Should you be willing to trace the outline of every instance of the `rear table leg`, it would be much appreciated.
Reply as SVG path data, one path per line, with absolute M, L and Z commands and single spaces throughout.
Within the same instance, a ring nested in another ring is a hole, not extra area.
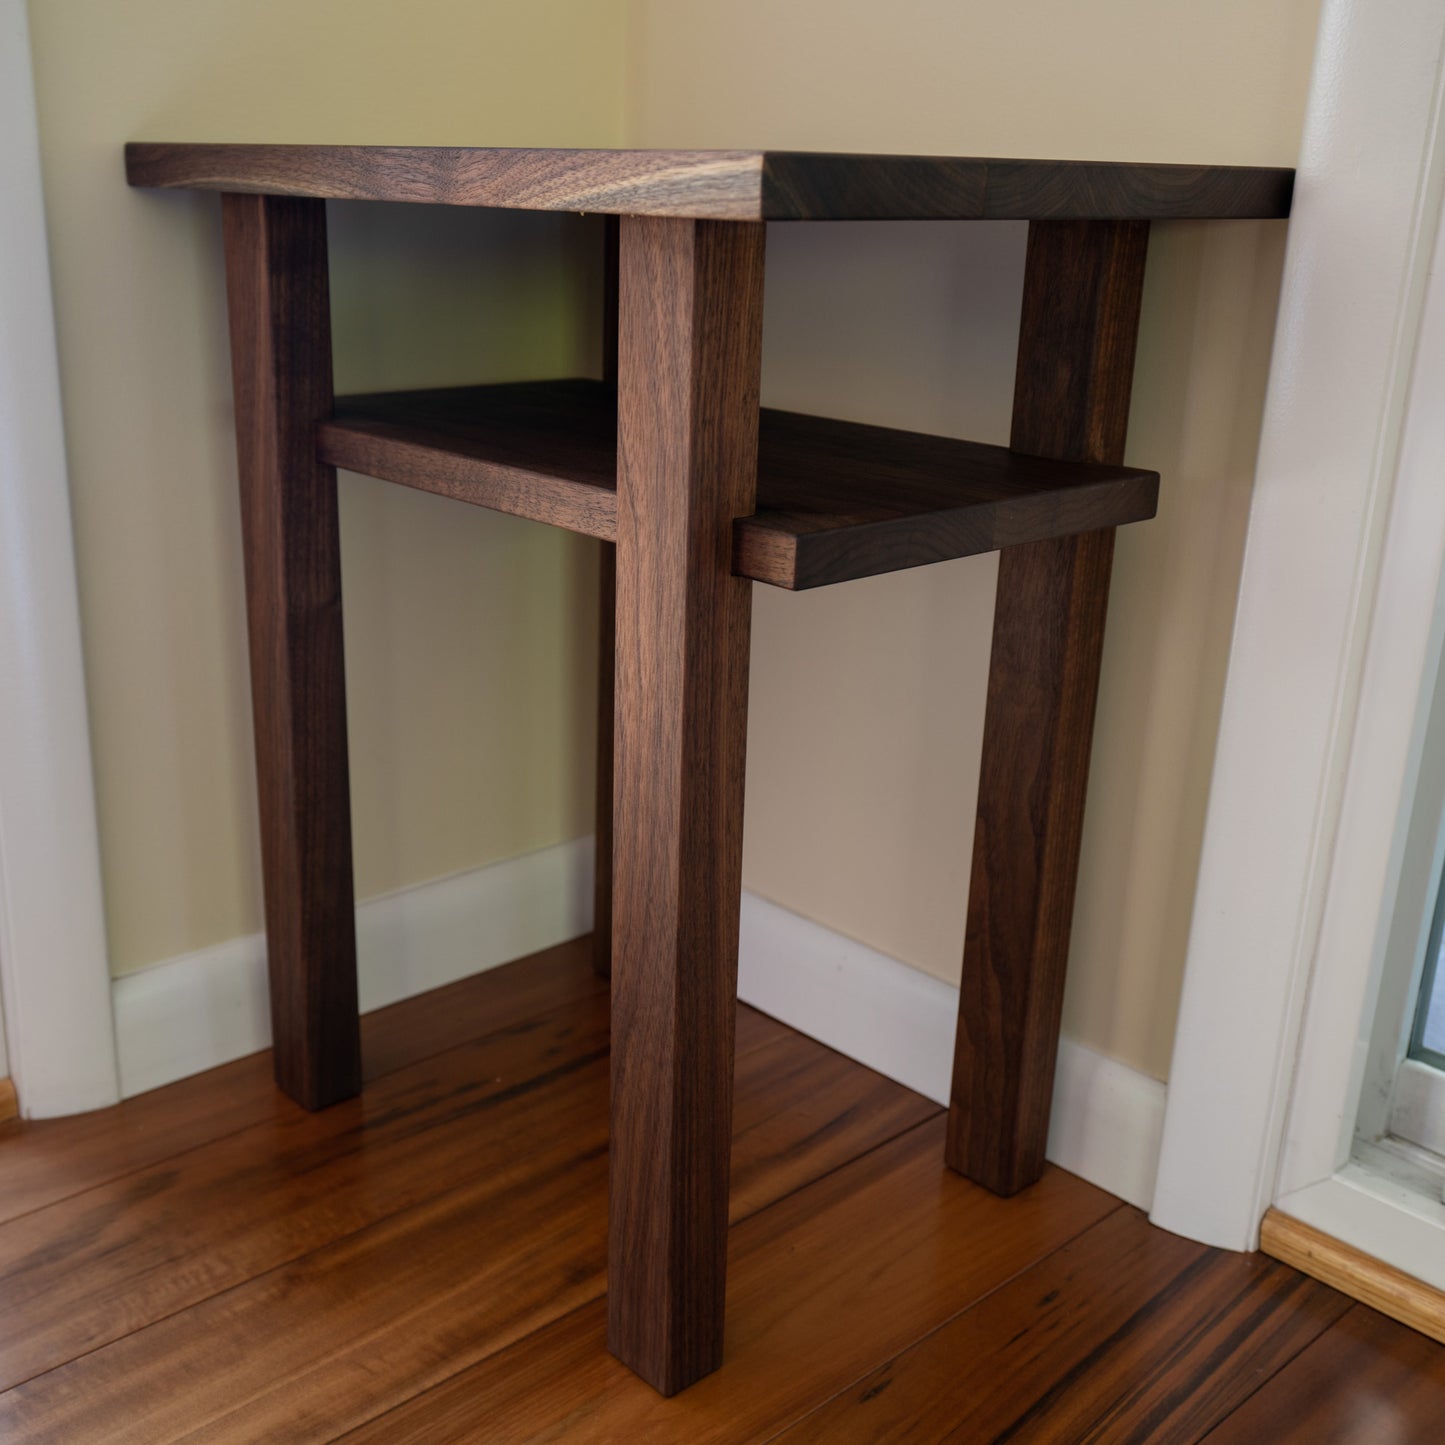
M 947 1161 L 953 1168 L 1000 1194 L 1011 1194 L 1036 1180 L 1043 1170 L 1113 546 L 1113 530 L 1011 548 L 1001 553 L 949 1121 Z M 1147 222 L 1032 222 L 1030 229 L 1011 446 L 1021 452 L 1069 460 L 1119 464 L 1123 458 L 1148 230 Z

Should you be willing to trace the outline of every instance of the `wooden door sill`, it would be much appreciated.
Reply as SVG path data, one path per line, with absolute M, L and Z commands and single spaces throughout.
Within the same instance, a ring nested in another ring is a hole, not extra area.
M 1445 1343 L 1445 1293 L 1432 1286 L 1320 1230 L 1272 1207 L 1261 1222 L 1260 1252 L 1292 1266 L 1368 1306 L 1440 1342 Z

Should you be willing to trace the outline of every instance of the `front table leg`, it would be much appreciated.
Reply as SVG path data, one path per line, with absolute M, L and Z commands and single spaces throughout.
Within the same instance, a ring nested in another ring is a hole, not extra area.
M 316 426 L 333 408 L 324 202 L 320 200 L 225 194 L 223 216 L 241 498 L 275 1075 L 282 1090 L 311 1110 L 358 1093 L 361 1083 L 336 484 L 335 471 L 316 462 Z
M 671 1395 L 719 1366 L 722 1357 L 751 583 L 731 575 L 733 518 L 752 512 L 756 481 L 764 230 L 760 223 L 625 217 L 621 227 L 614 862 L 608 1344 L 614 1353 L 662 1393 Z
M 998 1193 L 1011 1194 L 1037 1180 L 1044 1163 L 1114 536 L 1112 530 L 1011 547 L 1000 558 L 947 1144 L 948 1164 Z M 1011 441 L 1013 450 L 1061 459 L 1119 464 L 1123 459 L 1148 231 L 1148 222 L 1059 221 L 1030 223 Z

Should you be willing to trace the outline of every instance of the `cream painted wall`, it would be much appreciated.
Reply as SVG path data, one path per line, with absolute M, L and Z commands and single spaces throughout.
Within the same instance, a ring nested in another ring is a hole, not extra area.
M 630 10 L 628 143 L 653 146 L 748 146 L 1294 164 L 1314 41 L 1318 0 L 1102 0 L 1098 3 L 812 0 L 782 6 L 763 0 L 635 0 Z M 1069 1034 L 1161 1079 L 1168 1069 L 1282 258 L 1282 225 L 1157 225 L 1152 238 L 1128 457 L 1164 473 L 1160 517 L 1119 535 L 1065 1016 Z M 745 883 L 761 894 L 943 978 L 958 977 L 995 566 L 985 557 L 796 596 L 756 588 Z M 770 229 L 763 390 L 769 403 L 995 441 L 1006 440 L 1024 229 L 1003 225 Z
M 129 191 L 119 146 L 131 138 L 573 145 L 617 145 L 623 120 L 623 0 L 420 0 L 402 7 L 379 0 L 43 0 L 30 13 L 70 465 L 111 956 L 118 973 L 259 929 L 261 912 L 217 198 Z M 590 543 L 359 478 L 342 477 L 342 524 L 358 895 L 365 896 L 558 842 L 590 830 L 594 559 Z M 596 235 L 579 219 L 331 207 L 337 385 L 353 389 L 586 371 L 593 361 Z
M 1099 4 L 730 0 L 427 0 L 402 8 L 374 0 L 53 1 L 31 5 L 113 965 L 119 973 L 258 929 L 260 906 L 216 199 L 128 191 L 117 147 L 127 137 L 547 144 L 750 145 L 1293 163 L 1314 35 L 1316 0 L 1099 0 Z M 1166 474 L 1160 519 L 1121 533 L 1066 1014 L 1070 1033 L 1157 1076 L 1166 1074 L 1282 251 L 1282 226 L 1157 226 L 1151 252 L 1130 456 Z M 558 842 L 590 827 L 592 551 L 585 542 L 359 478 L 343 478 L 343 537 L 358 893 L 365 896 Z M 942 977 L 957 974 L 995 567 L 979 558 L 795 597 L 757 588 L 746 876 L 755 890 Z M 1006 437 L 1024 228 L 1004 224 L 772 229 L 764 384 L 770 402 L 997 441 Z M 338 386 L 351 389 L 585 370 L 594 356 L 595 236 L 578 219 L 339 206 L 331 207 Z

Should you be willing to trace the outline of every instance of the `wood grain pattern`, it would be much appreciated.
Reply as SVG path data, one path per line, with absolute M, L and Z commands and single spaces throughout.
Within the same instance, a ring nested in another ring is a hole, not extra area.
M 1037 1190 L 1007 1204 L 938 1167 L 942 1120 L 924 1125 L 734 1227 L 731 1244 L 728 1354 L 722 1368 L 674 1399 L 659 1397 L 602 1352 L 603 1311 L 595 1304 L 565 1316 L 525 1343 L 477 1365 L 347 1439 L 385 1442 L 513 1441 L 574 1438 L 646 1442 L 765 1440 L 865 1373 L 872 1363 L 900 1350 L 1114 1210 L 1116 1201 L 1071 1176 L 1050 1169 Z
M 738 574 L 792 589 L 813 587 L 1147 519 L 1156 513 L 1158 474 L 1120 466 L 1081 466 L 1075 461 L 1053 461 L 1017 450 L 886 428 L 765 410 L 761 413 L 758 513 L 736 524 L 734 567 Z
M 1209 1445 L 1402 1445 L 1437 1445 L 1445 1412 L 1445 1353 L 1430 1339 L 1358 1304 L 1286 1368 L 1266 1381 L 1253 1396 L 1206 1437 Z
M 750 583 L 731 575 L 732 520 L 751 511 L 756 483 L 764 228 L 752 225 L 626 217 L 621 227 L 614 831 L 612 1108 L 608 1272 L 608 1347 L 660 1391 L 670 1395 L 719 1365 L 722 1349 L 728 1179 L 751 599 Z
M 465 1184 L 494 1163 L 475 1137 L 481 1131 L 546 1127 L 544 1106 L 530 1096 L 553 1097 L 555 1082 L 600 1061 L 609 1046 L 606 990 L 594 988 L 569 1003 L 556 1003 L 531 1018 L 508 1019 L 485 1036 L 421 1059 L 377 1081 L 359 1098 L 314 1115 L 285 1102 L 270 1118 L 191 1150 L 181 1162 L 173 1157 L 0 1227 L 0 1389 L 4 1389 L 286 1263 L 335 1239 Z M 937 1111 L 930 1103 L 841 1060 L 749 1009 L 741 1009 L 737 1053 L 743 1060 L 742 1142 L 732 1207 L 743 1214 L 766 1204 L 776 1190 L 825 1170 L 871 1139 L 886 1139 Z M 436 1000 L 431 1016 L 439 1021 L 446 1003 Z
M 1436 1341 L 1445 1342 L 1445 1295 L 1422 1281 L 1274 1208 L 1267 1211 L 1260 1230 L 1260 1250 L 1331 1286 Z
M 763 153 L 761 213 L 768 220 L 1005 219 L 1107 219 L 1271 218 L 1289 215 L 1294 172 L 1269 168 L 1013 159 L 779 152 Z
M 364 1078 L 370 1082 L 422 1060 L 509 1028 L 524 1026 L 550 1010 L 605 995 L 605 987 L 592 975 L 589 965 L 590 939 L 584 936 L 363 1015 L 362 1022 Z M 755 1014 L 765 1032 L 783 1027 Z
M 361 1085 L 336 475 L 315 457 L 315 428 L 333 409 L 325 209 L 320 201 L 227 195 L 222 206 L 241 498 L 274 1062 L 278 1085 L 307 1108 L 319 1108 L 356 1093 Z
M 608 1047 L 607 1003 L 601 994 L 390 1074 L 355 1098 L 315 1115 L 291 1106 L 275 1118 L 202 1147 L 187 1157 L 183 1171 L 172 1159 L 0 1228 L 0 1389 L 8 1388 L 409 1209 L 467 1188 L 479 1173 L 498 1169 L 497 1132 L 514 1120 L 519 1130 L 545 1130 L 551 1109 L 566 1117 L 566 1082 L 581 1071 L 599 1078 Z
M 612 938 L 614 739 L 615 728 L 616 548 L 604 542 L 600 550 L 598 584 L 598 677 L 595 803 L 595 853 L 593 933 L 594 967 L 601 977 L 611 976 Z M 620 238 L 618 217 L 604 218 L 601 381 L 615 388 L 617 372 Z
M 7 1375 L 87 1345 L 91 1352 L 0 1396 L 0 1433 L 6 1438 L 157 1442 L 203 1430 L 209 1439 L 330 1438 L 521 1337 L 559 1312 L 600 1298 L 604 1289 L 607 1113 L 606 1003 L 600 994 L 518 1030 L 509 1030 L 393 1077 L 387 1090 L 314 1117 L 291 1110 L 287 1132 L 219 1142 L 186 1161 L 72 1202 L 47 1237 L 38 1223 L 23 1240 L 0 1229 L 0 1260 L 7 1261 Z M 936 1106 L 787 1030 L 740 1053 L 733 1218 L 743 1219 L 937 1113 Z
M 519 383 L 338 398 L 333 416 L 318 427 L 317 451 L 322 462 L 611 541 L 616 535 L 616 455 L 615 398 L 597 382 L 581 379 L 551 383 Z
M 1051 460 L 995 446 L 763 408 L 760 413 L 756 512 L 734 523 L 734 573 L 789 589 L 808 588 L 1145 519 L 1156 512 L 1158 474 L 1140 469 Z M 319 455 L 332 464 L 607 539 L 615 537 L 615 398 L 609 389 L 586 379 L 341 398 L 336 419 L 320 428 Z
M 0 1178 L 0 1222 L 26 1215 L 249 1126 L 290 1116 L 295 1107 L 275 1090 L 269 1049 L 171 1085 L 130 1098 L 108 1109 L 61 1119 L 22 1122 L 17 1133 L 6 1138 Z M 366 1080 L 372 1080 L 491 1031 L 519 1025 L 549 1010 L 603 992 L 590 969 L 588 940 L 583 938 L 365 1015 L 362 1020 Z M 740 1010 L 740 1026 L 751 1038 L 772 1035 L 783 1027 L 750 1010 Z
M 616 553 L 614 544 L 600 543 L 598 571 L 598 625 L 597 724 L 595 803 L 595 852 L 593 942 L 594 969 L 600 977 L 610 978 L 613 946 L 613 819 L 615 728 Z
M 1342 1316 L 1349 1302 L 1334 1292 L 1260 1257 L 1213 1250 L 1152 1228 L 1134 1209 L 1120 1209 L 908 1350 L 865 1375 L 780 1438 L 789 1445 L 815 1441 L 912 1439 L 1126 1445 L 1191 1445 Z
M 125 146 L 129 184 L 335 198 L 737 220 L 950 219 L 1150 219 L 1284 217 L 1289 211 L 1293 171 L 1277 168 L 760 151 L 665 151 L 136 143 Z
M 1013 1193 L 1034 1181 L 1043 1169 L 1114 537 L 1106 530 L 1004 550 L 1000 559 L 951 1099 L 948 1163 L 999 1193 Z M 1030 226 L 1011 444 L 1018 451 L 1071 460 L 1117 464 L 1123 456 L 1147 241 L 1147 223 L 1047 222 Z
M 259 1056 L 86 1117 L 30 1126 L 0 1144 L 0 1193 L 44 1150 L 54 1179 L 82 1180 L 98 1158 L 116 1173 L 100 1187 L 50 1200 L 0 1227 L 0 1376 L 46 1370 L 0 1396 L 0 1434 L 8 1441 L 333 1439 L 406 1440 L 895 1440 L 1170 1442 L 1241 1442 L 1435 1441 L 1445 1400 L 1445 1349 L 1275 1262 L 1208 1250 L 1160 1231 L 1082 1182 L 1051 1170 L 1034 1190 L 1006 1203 L 939 1167 L 943 1121 L 934 1105 L 749 1009 L 738 1009 L 728 1354 L 718 1373 L 667 1401 L 605 1353 L 605 1278 L 606 996 L 586 938 L 365 1017 L 367 1064 L 397 1064 L 360 1099 L 310 1115 L 273 1089 Z M 226 1104 L 255 1082 L 250 1120 Z

